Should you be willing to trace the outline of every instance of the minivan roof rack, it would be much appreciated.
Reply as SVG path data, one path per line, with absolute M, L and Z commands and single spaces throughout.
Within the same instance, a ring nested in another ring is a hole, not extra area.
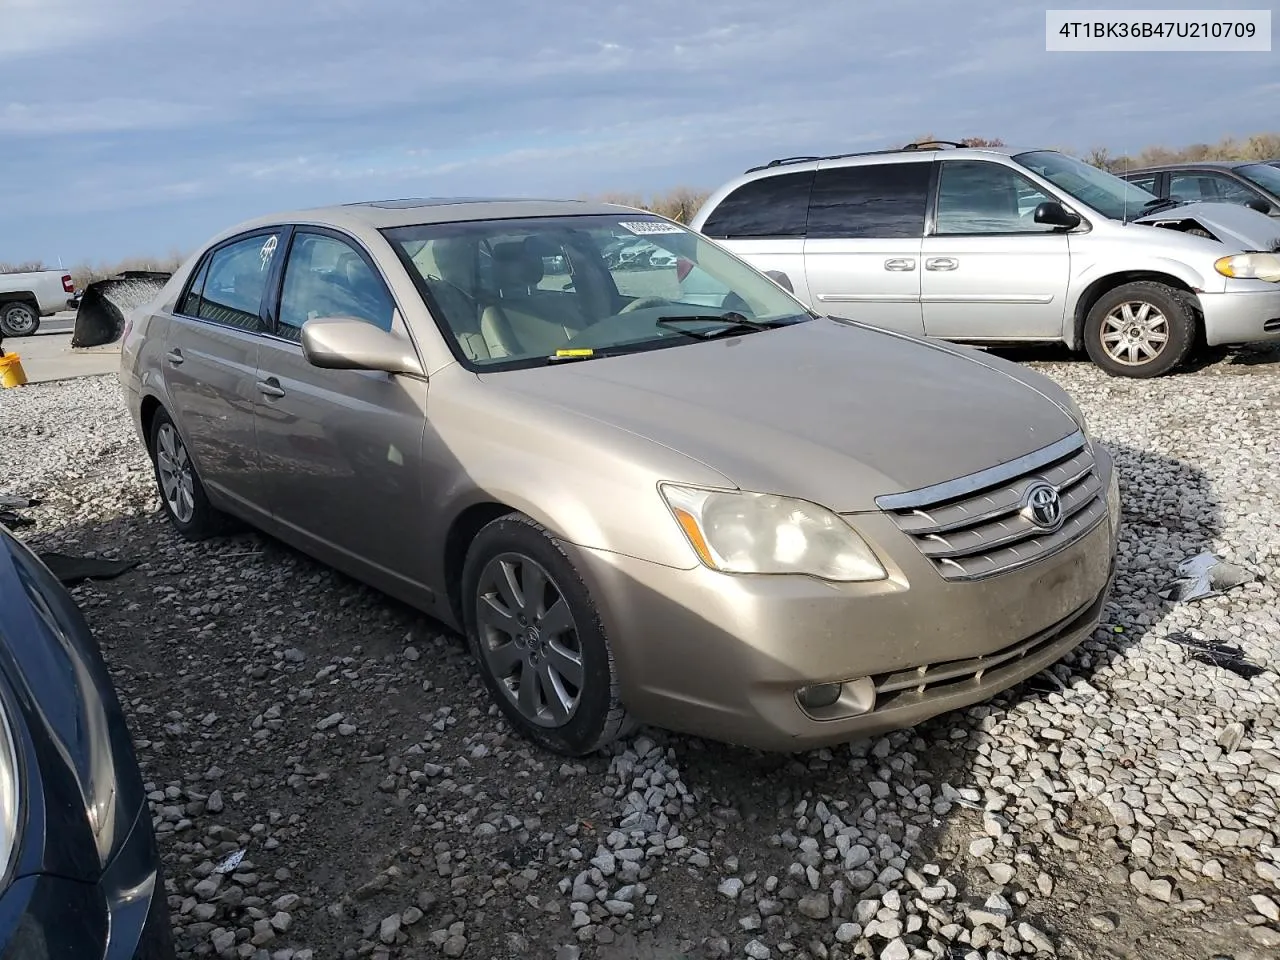
M 929 149 L 937 149 L 942 146 L 949 146 L 955 148 L 963 148 L 968 145 L 960 142 L 940 140 L 929 140 L 908 144 L 903 147 L 828 155 L 818 155 L 796 156 L 772 160 L 765 164 L 752 167 L 744 172 L 751 173 L 786 165 L 808 162 L 843 159 L 864 156 L 871 156 Z

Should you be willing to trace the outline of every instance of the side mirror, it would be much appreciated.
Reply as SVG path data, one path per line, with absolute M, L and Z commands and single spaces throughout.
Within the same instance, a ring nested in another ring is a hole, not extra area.
M 1034 211 L 1033 218 L 1035 223 L 1071 229 L 1081 224 L 1081 218 L 1076 214 L 1067 210 L 1062 204 L 1055 201 L 1048 201 L 1038 204 Z
M 320 368 L 366 370 L 380 371 L 392 374 L 402 373 L 423 376 L 425 372 L 411 346 L 403 340 L 364 321 L 344 317 L 315 318 L 304 323 L 301 336 L 304 355 L 310 364 Z
M 776 270 L 768 270 L 763 273 L 790 293 L 794 294 L 794 287 L 787 274 L 784 272 Z
M 1264 214 L 1270 215 L 1271 211 L 1271 205 L 1265 200 L 1261 198 L 1252 198 L 1246 202 L 1245 206 Z

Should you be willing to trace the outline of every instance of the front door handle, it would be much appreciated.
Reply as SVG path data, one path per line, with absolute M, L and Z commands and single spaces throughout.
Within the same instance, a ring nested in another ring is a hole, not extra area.
M 266 396 L 277 398 L 286 396 L 286 391 L 280 387 L 278 380 L 273 376 L 264 380 L 259 380 L 256 385 L 259 391 Z
M 179 365 L 184 362 L 184 358 L 180 350 L 175 348 L 166 354 L 166 358 L 172 365 Z
M 900 272 L 905 272 L 915 270 L 915 260 L 912 258 L 893 258 L 884 261 L 884 268 L 889 271 Z
M 955 258 L 949 257 L 935 257 L 926 260 L 925 264 L 926 270 L 937 271 L 946 271 L 955 270 L 958 266 L 958 262 Z

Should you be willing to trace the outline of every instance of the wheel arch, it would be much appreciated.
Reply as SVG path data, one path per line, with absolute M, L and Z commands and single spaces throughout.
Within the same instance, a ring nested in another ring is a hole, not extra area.
M 1099 299 L 1111 291 L 1128 283 L 1146 281 L 1165 285 L 1190 295 L 1195 312 L 1195 318 L 1198 338 L 1203 336 L 1203 319 L 1196 287 L 1186 279 L 1175 274 L 1157 269 L 1138 269 L 1107 274 L 1090 282 L 1077 298 L 1074 315 L 1071 348 L 1077 351 L 1084 349 L 1084 330 L 1089 312 Z

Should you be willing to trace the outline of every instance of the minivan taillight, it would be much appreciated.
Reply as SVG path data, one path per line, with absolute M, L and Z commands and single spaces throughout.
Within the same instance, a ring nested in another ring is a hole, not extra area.
M 676 270 L 678 281 L 683 282 L 696 264 L 688 258 L 681 257 L 676 260 Z
M 62 282 L 65 293 L 71 294 L 75 292 L 75 286 L 71 275 L 65 274 L 62 278 Z

